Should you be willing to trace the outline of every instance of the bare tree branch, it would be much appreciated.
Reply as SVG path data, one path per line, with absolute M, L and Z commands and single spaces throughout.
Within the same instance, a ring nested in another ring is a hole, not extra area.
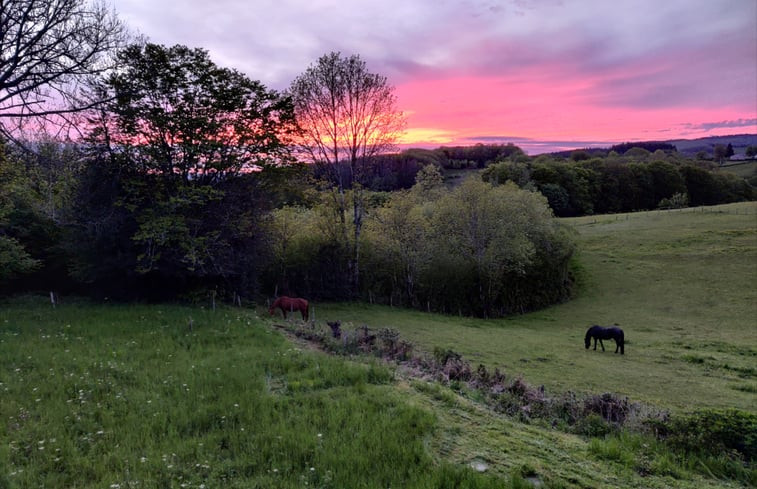
M 113 11 L 101 0 L 0 0 L 0 131 L 7 136 L 16 134 L 33 119 L 33 125 L 60 124 L 64 126 L 71 122 L 70 114 L 90 109 L 99 102 L 85 96 L 82 89 L 91 77 L 105 72 L 114 66 L 116 50 L 126 42 L 129 33 Z
M 405 128 L 405 117 L 396 107 L 396 99 L 393 88 L 384 76 L 368 72 L 364 61 L 357 55 L 344 58 L 338 53 L 333 52 L 323 56 L 292 82 L 290 92 L 295 108 L 295 115 L 301 131 L 298 147 L 300 153 L 322 169 L 336 188 L 334 196 L 338 211 L 343 242 L 347 243 L 347 204 L 344 189 L 352 187 L 352 219 L 353 231 L 350 263 L 353 292 L 357 293 L 359 278 L 360 237 L 365 208 L 362 189 L 367 168 L 374 156 L 391 150 Z

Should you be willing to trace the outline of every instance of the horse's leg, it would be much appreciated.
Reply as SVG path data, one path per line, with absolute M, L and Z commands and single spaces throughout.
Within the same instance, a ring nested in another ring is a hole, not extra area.
M 593 350 L 596 351 L 597 347 L 597 342 L 598 340 L 595 336 L 594 338 L 594 346 Z
M 605 347 L 604 347 L 602 339 L 600 337 L 599 342 L 600 344 L 603 352 L 605 351 Z
M 287 318 L 286 308 L 282 306 L 281 308 L 284 320 L 285 319 Z

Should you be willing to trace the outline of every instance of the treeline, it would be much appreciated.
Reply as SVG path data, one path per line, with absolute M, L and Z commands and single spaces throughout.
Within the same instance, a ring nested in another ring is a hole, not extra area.
M 135 45 L 119 53 L 119 68 L 95 85 L 107 101 L 89 114 L 86 140 L 74 145 L 53 141 L 0 144 L 0 293 L 35 291 L 89 294 L 101 299 L 255 301 L 278 294 L 299 295 L 316 300 L 360 299 L 450 313 L 491 317 L 534 309 L 570 297 L 569 265 L 574 245 L 553 217 L 544 196 L 509 185 L 493 186 L 476 175 L 452 191 L 444 185 L 439 167 L 461 161 L 472 167 L 521 152 L 512 146 L 444 149 L 420 154 L 429 158 L 403 173 L 407 155 L 369 157 L 355 165 L 302 165 L 293 158 L 292 138 L 299 134 L 290 98 L 229 69 L 217 67 L 203 50 L 147 44 Z M 388 175 L 411 189 L 390 193 L 372 191 L 367 183 Z
M 429 165 L 420 172 L 416 184 L 409 190 L 374 196 L 362 237 L 361 282 L 360 296 L 365 300 L 446 313 L 492 317 L 533 310 L 569 298 L 572 288 L 569 264 L 575 248 L 566 230 L 553 218 L 545 198 L 537 193 L 519 189 L 514 185 L 495 186 L 473 176 L 452 190 L 446 189 L 435 166 Z M 347 246 L 341 237 L 332 199 L 325 193 L 321 201 L 310 207 L 284 207 L 273 212 L 275 266 L 268 271 L 268 288 L 295 291 L 305 296 L 339 300 L 350 296 Z
M 495 183 L 515 182 L 519 187 L 537 190 L 545 196 L 556 215 L 562 217 L 647 210 L 663 208 L 720 204 L 753 199 L 755 194 L 752 186 L 744 179 L 728 173 L 718 171 L 711 163 L 693 160 L 668 157 L 664 154 L 647 152 L 640 155 L 622 157 L 614 155 L 603 158 L 558 160 L 545 156 L 526 161 L 503 161 L 487 167 L 482 174 L 483 180 Z
M 154 171 L 140 172 L 121 158 L 107 159 L 93 149 L 50 143 L 41 148 L 44 159 L 12 147 L 0 152 L 0 185 L 3 189 L 0 222 L 2 226 L 0 292 L 11 293 L 28 290 L 91 294 L 99 298 L 154 300 L 178 299 L 207 301 L 212 293 L 220 300 L 250 300 L 283 292 L 321 300 L 360 299 L 446 313 L 492 317 L 536 309 L 569 298 L 572 288 L 569 264 L 575 248 L 566 230 L 553 218 L 544 196 L 509 185 L 493 185 L 473 176 L 451 191 L 443 183 L 440 171 L 431 164 L 420 171 L 412 189 L 390 193 L 365 192 L 367 218 L 361 238 L 360 289 L 352 289 L 349 248 L 336 211 L 333 191 L 314 189 L 311 167 L 293 165 L 234 175 L 214 183 L 183 180 Z
M 365 184 L 373 191 L 391 191 L 401 189 L 408 189 L 414 185 L 416 175 L 424 166 L 433 165 L 443 170 L 473 169 L 481 169 L 498 161 L 519 158 L 528 158 L 520 148 L 512 144 L 477 144 L 470 146 L 444 146 L 434 149 L 411 148 L 394 154 L 384 154 L 373 157 Z
M 648 141 L 646 142 L 622 143 L 610 147 L 610 151 L 616 152 L 622 155 L 632 148 L 640 148 L 650 152 L 654 152 L 658 150 L 669 152 L 676 152 L 677 150 L 676 146 L 669 143 L 656 141 Z

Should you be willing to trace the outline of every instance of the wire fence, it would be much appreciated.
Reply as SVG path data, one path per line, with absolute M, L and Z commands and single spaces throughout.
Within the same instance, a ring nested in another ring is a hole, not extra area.
M 661 216 L 677 214 L 721 214 L 734 215 L 757 216 L 757 201 L 751 202 L 744 202 L 711 206 L 706 206 L 688 207 L 676 209 L 662 209 L 613 214 L 605 214 L 593 216 L 586 216 L 570 218 L 566 218 L 567 221 L 577 225 L 584 225 L 641 218 L 647 218 L 650 216 Z

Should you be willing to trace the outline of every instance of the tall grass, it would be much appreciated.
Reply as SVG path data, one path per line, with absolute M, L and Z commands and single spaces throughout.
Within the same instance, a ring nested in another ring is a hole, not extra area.
M 423 444 L 435 426 L 434 414 L 406 403 L 392 389 L 393 373 L 382 366 L 357 364 L 296 348 L 261 323 L 251 312 L 229 308 L 214 312 L 173 306 L 102 306 L 83 303 L 64 305 L 54 309 L 38 300 L 4 302 L 0 311 L 0 439 L 0 487 L 90 487 L 105 488 L 318 487 L 449 487 L 447 481 L 459 481 L 461 487 L 501 487 L 503 482 L 465 468 L 435 463 Z

